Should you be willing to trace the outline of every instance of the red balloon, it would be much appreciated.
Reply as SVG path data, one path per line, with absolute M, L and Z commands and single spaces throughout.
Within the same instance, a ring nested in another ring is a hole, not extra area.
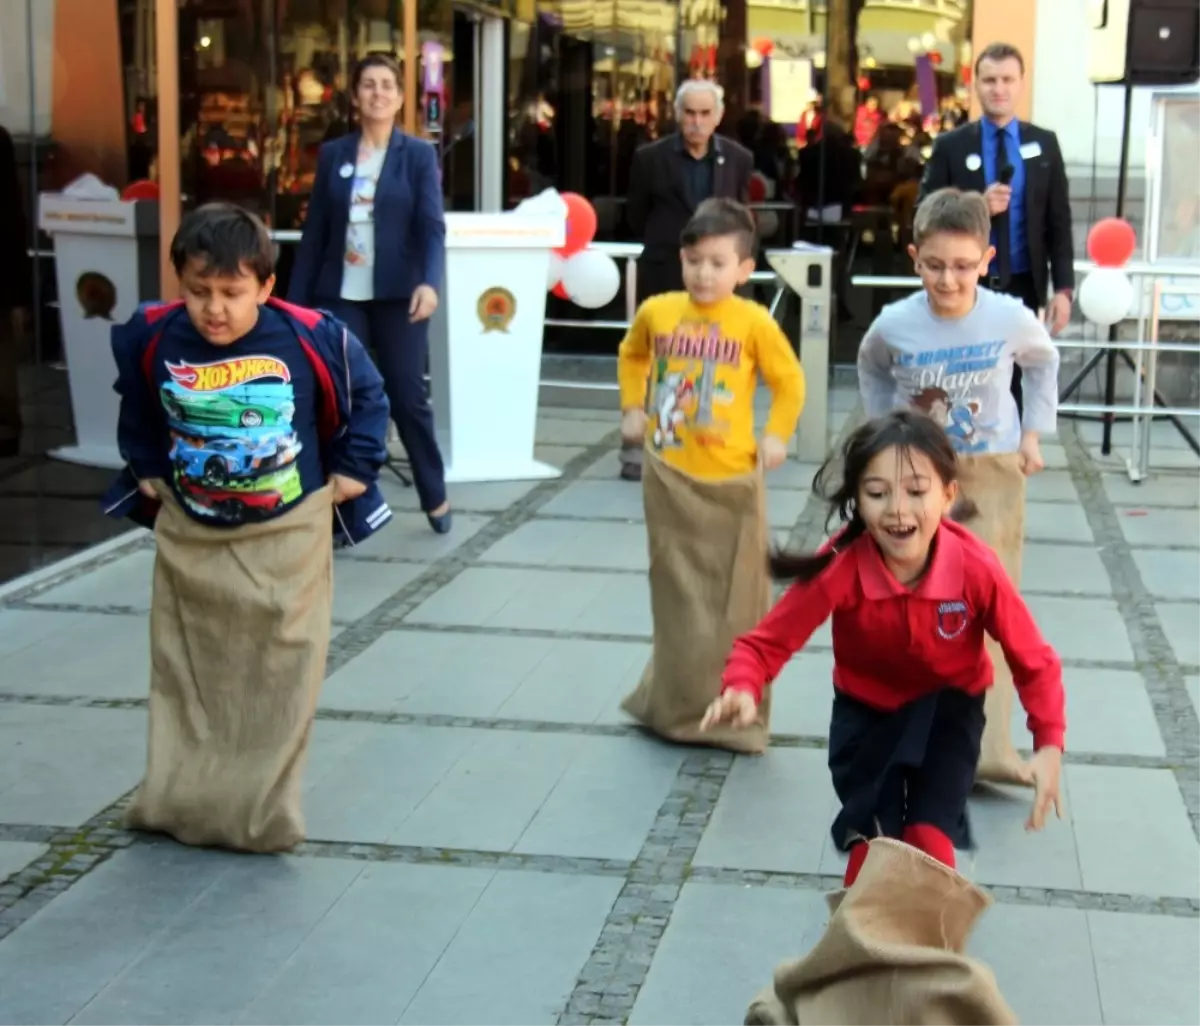
M 160 196 L 159 185 L 154 181 L 143 179 L 131 183 L 123 190 L 121 197 L 123 201 L 146 200 L 158 200 Z
M 553 295 L 565 300 L 569 300 L 570 297 L 561 281 L 560 281 L 550 290 Z
M 567 207 L 566 238 L 564 246 L 554 251 L 565 258 L 583 250 L 593 241 L 597 230 L 597 215 L 591 202 L 584 197 L 570 192 L 560 194 Z
M 1136 249 L 1136 236 L 1133 227 L 1125 220 L 1113 216 L 1098 221 L 1088 233 L 1086 246 L 1089 257 L 1098 265 L 1104 267 L 1121 267 L 1132 257 Z
M 763 179 L 760 175 L 756 174 L 750 178 L 748 185 L 748 198 L 750 203 L 761 203 L 765 201 L 766 197 L 766 186 Z

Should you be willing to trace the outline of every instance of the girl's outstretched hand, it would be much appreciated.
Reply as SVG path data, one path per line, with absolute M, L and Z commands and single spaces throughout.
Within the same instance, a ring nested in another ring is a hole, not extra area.
M 738 729 L 745 729 L 753 725 L 757 717 L 757 704 L 750 694 L 742 690 L 732 689 L 723 693 L 710 704 L 700 724 L 700 731 L 703 732 L 725 723 L 731 724 Z
M 1026 825 L 1028 831 L 1041 831 L 1052 806 L 1058 818 L 1062 818 L 1060 786 L 1062 751 L 1054 747 L 1043 747 L 1036 752 L 1029 765 L 1035 788 L 1035 795 L 1031 813 Z

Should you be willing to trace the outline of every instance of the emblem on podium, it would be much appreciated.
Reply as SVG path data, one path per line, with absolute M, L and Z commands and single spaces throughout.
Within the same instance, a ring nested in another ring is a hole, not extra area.
M 509 290 L 499 287 L 493 287 L 486 290 L 480 295 L 477 305 L 477 313 L 485 332 L 494 331 L 506 332 L 515 315 L 516 307 L 515 297 Z

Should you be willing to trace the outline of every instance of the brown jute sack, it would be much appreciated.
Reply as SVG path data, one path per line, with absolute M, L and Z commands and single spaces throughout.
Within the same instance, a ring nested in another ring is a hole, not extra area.
M 151 653 L 148 765 L 126 819 L 129 827 L 167 833 L 183 843 L 258 852 L 287 850 L 305 838 L 300 785 L 314 714 L 325 671 L 332 616 L 332 488 L 326 487 L 276 519 L 223 530 L 196 523 L 165 490 L 155 529 L 157 548 L 150 619 Z
M 764 482 L 761 471 L 720 481 L 701 480 L 676 470 L 648 449 L 643 457 L 643 489 L 650 562 L 649 574 L 653 623 L 653 653 L 636 689 L 622 701 L 622 710 L 658 734 L 675 742 L 701 743 L 744 753 L 761 753 L 768 747 L 770 695 L 764 696 L 758 722 L 745 731 L 723 726 L 702 734 L 697 727 L 707 707 L 720 691 L 722 673 L 734 639 L 755 626 L 770 608 L 771 590 L 767 565 L 768 545 Z
M 975 503 L 979 513 L 965 525 L 995 552 L 1014 583 L 1020 586 L 1026 499 L 1026 479 L 1020 468 L 1020 458 L 1016 453 L 960 457 L 960 487 L 962 495 Z M 994 684 L 985 697 L 986 724 L 977 773 L 978 780 L 1000 783 L 1030 784 L 1023 760 L 1014 748 L 1011 737 L 1011 717 L 1015 693 L 1012 675 L 999 644 L 989 637 L 986 643 L 994 667 Z
M 872 841 L 860 875 L 833 912 L 824 934 L 806 957 L 778 966 L 772 983 L 749 1007 L 743 1022 L 765 1026 L 808 1026 L 815 1023 L 845 1026 L 998 1026 L 1018 1023 L 989 968 L 963 952 L 974 923 L 990 904 L 992 898 L 955 872 L 916 849 L 897 840 L 882 838 Z

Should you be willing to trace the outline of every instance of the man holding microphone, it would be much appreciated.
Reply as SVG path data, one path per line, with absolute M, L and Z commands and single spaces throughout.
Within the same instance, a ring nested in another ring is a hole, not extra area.
M 1074 287 L 1072 219 L 1065 167 L 1056 134 L 1015 118 L 1015 108 L 1025 84 L 1023 56 L 1013 45 L 994 42 L 979 52 L 974 68 L 975 87 L 984 117 L 938 137 L 924 172 L 918 201 L 944 186 L 983 193 L 992 219 L 992 241 L 997 253 L 984 283 L 993 290 L 1010 294 L 1044 317 L 1052 335 L 1057 335 L 1069 322 Z M 1012 391 L 1019 410 L 1023 408 L 1020 368 L 1014 368 Z

